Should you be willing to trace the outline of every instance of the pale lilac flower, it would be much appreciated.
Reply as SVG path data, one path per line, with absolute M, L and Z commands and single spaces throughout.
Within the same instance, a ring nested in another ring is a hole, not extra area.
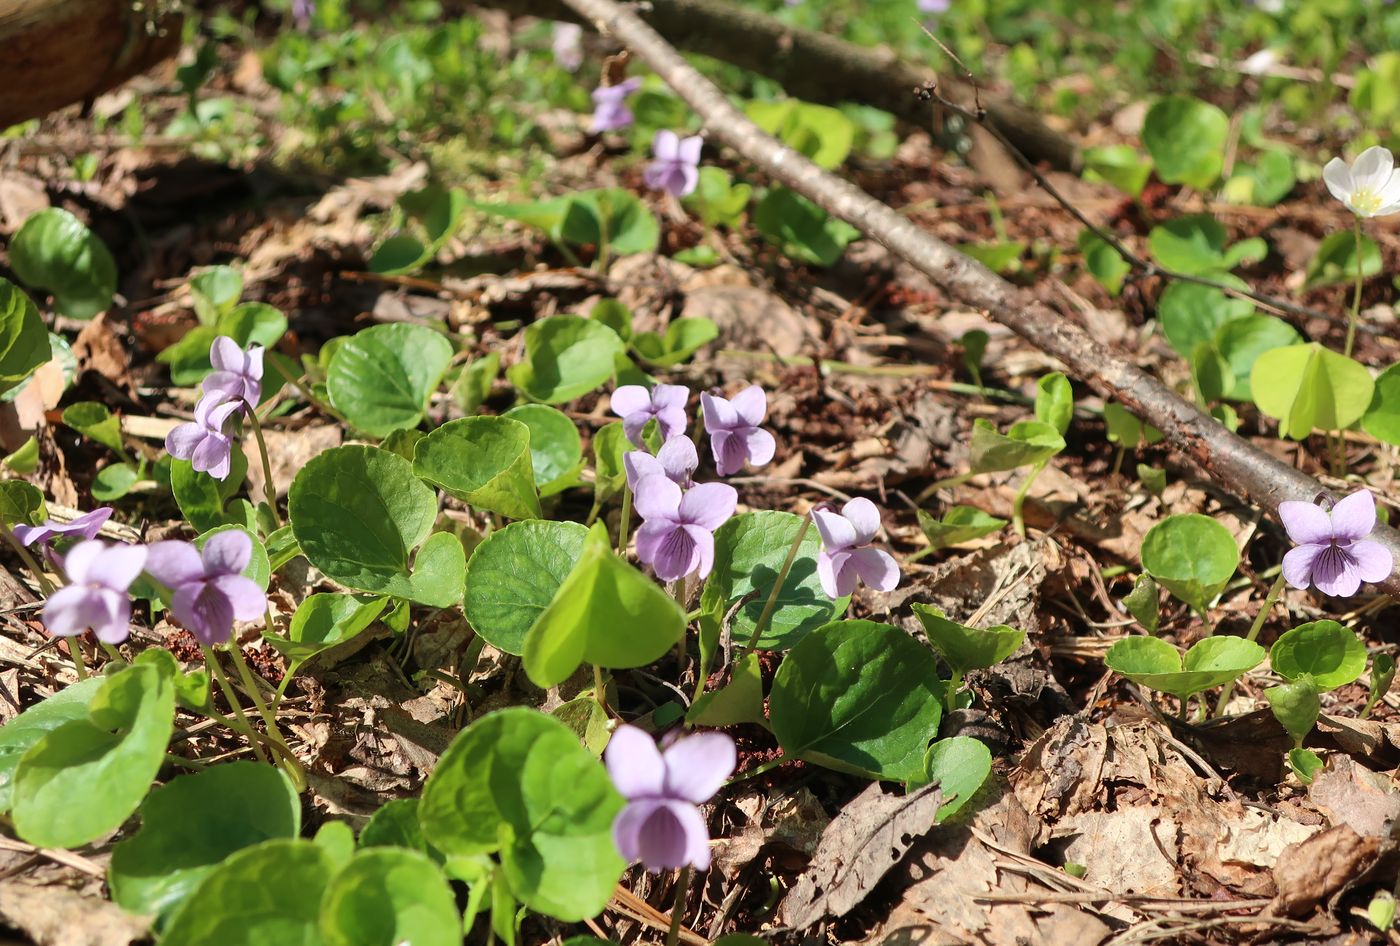
M 613 392 L 610 403 L 613 413 L 622 418 L 625 433 L 630 442 L 639 447 L 643 446 L 642 434 L 647 422 L 654 418 L 658 421 L 663 442 L 685 432 L 688 419 L 685 410 L 690 393 L 687 387 L 679 385 L 658 384 L 650 391 L 642 385 L 626 385 L 619 387 Z
M 60 537 L 80 537 L 86 540 L 94 539 L 102 527 L 113 513 L 112 507 L 102 507 L 78 516 L 69 522 L 65 523 L 50 519 L 39 526 L 17 525 L 13 528 L 14 535 L 23 545 L 28 546 L 38 543 L 45 545 Z
M 632 113 L 625 103 L 625 99 L 641 87 L 641 79 L 633 77 L 611 86 L 600 86 L 591 93 L 595 108 L 592 120 L 592 132 L 597 133 L 622 129 L 632 124 L 634 118 Z
M 209 537 L 201 553 L 191 542 L 165 541 L 150 545 L 146 571 L 172 591 L 171 610 L 176 619 L 203 644 L 212 646 L 229 640 L 234 620 L 253 620 L 263 615 L 267 606 L 266 596 L 256 583 L 242 574 L 251 557 L 252 541 L 243 531 L 231 529 Z
M 634 726 L 622 725 L 615 732 L 604 752 L 604 762 L 616 788 L 628 801 L 613 823 L 614 840 L 622 856 L 629 861 L 639 861 L 651 872 L 688 866 L 705 871 L 711 862 L 708 830 L 698 806 L 714 796 L 736 768 L 737 756 L 733 739 L 721 732 L 702 732 L 681 737 L 660 751 L 649 735 Z
M 917 0 L 917 6 L 920 11 L 924 13 L 938 15 L 945 13 L 951 8 L 951 0 Z
M 562 68 L 570 72 L 576 71 L 583 62 L 582 36 L 584 31 L 579 24 L 560 22 L 555 22 L 552 31 L 552 50 L 556 63 Z
M 238 400 L 228 400 L 222 392 L 204 394 L 196 406 L 194 421 L 177 426 L 166 437 L 166 449 L 174 458 L 190 461 L 195 471 L 208 473 L 216 479 L 223 480 L 231 473 L 232 441 L 225 429 L 230 419 L 244 410 L 245 402 Z
M 43 609 L 43 620 L 49 632 L 56 636 L 76 636 L 91 627 L 100 641 L 113 644 L 122 642 L 129 636 L 130 604 L 128 589 L 140 574 L 147 558 L 147 549 L 141 546 L 111 545 L 95 540 L 84 540 L 73 547 L 66 555 L 65 568 L 70 584 L 52 593 Z
M 1337 502 L 1329 512 L 1321 506 L 1310 503 L 1294 501 L 1279 503 L 1279 516 L 1290 538 L 1297 545 L 1283 557 L 1282 569 L 1285 579 L 1294 588 L 1305 589 L 1311 584 L 1324 594 L 1345 597 L 1356 593 L 1362 582 L 1379 582 L 1389 577 L 1393 568 L 1392 554 L 1385 546 L 1367 539 L 1377 523 L 1373 494 L 1363 489 Z
M 693 192 L 698 184 L 698 165 L 704 140 L 699 136 L 680 138 L 672 131 L 663 129 L 656 132 L 652 147 L 654 160 L 644 169 L 643 178 L 649 188 L 664 190 L 679 198 L 684 197 Z
M 705 578 L 713 567 L 714 551 L 713 531 L 733 515 L 737 502 L 737 492 L 726 484 L 715 483 L 701 484 L 683 492 L 680 486 L 664 475 L 643 476 L 636 486 L 634 506 L 644 522 L 635 535 L 638 558 L 652 567 L 658 578 L 668 582 L 697 572 L 700 578 Z
M 663 475 L 684 488 L 691 487 L 693 473 L 699 465 L 698 455 L 694 444 L 687 436 L 677 436 L 665 441 L 655 457 L 644 450 L 626 452 L 623 458 L 628 487 L 635 494 L 637 485 L 645 475 Z
M 752 385 L 731 399 L 701 393 L 701 402 L 705 429 L 710 435 L 711 447 L 719 475 L 728 476 L 741 470 L 746 462 L 755 467 L 762 467 L 772 460 L 776 447 L 772 434 L 758 426 L 766 418 L 766 395 L 760 387 Z
M 1389 215 L 1400 211 L 1400 171 L 1395 170 L 1393 153 L 1381 146 L 1373 146 L 1362 152 L 1350 166 L 1341 158 L 1332 158 L 1323 169 L 1323 178 L 1332 195 L 1347 206 L 1357 216 L 1365 218 Z
M 872 501 L 858 496 L 846 503 L 840 514 L 822 509 L 813 510 L 812 515 L 823 543 L 823 550 L 818 554 L 817 563 L 818 576 L 826 594 L 833 599 L 849 596 L 854 591 L 858 578 L 879 591 L 891 591 L 898 585 L 900 576 L 897 564 L 889 552 L 869 546 L 881 526 L 879 511 Z
M 308 29 L 316 10 L 316 0 L 293 0 L 292 7 L 292 17 L 297 27 L 302 30 Z
M 218 336 L 211 345 L 210 358 L 214 371 L 207 375 L 203 383 L 204 394 L 222 393 L 229 400 L 241 400 L 252 406 L 256 406 L 261 398 L 261 381 L 263 373 L 264 348 L 257 345 L 252 346 L 245 352 L 233 339 L 226 336 Z

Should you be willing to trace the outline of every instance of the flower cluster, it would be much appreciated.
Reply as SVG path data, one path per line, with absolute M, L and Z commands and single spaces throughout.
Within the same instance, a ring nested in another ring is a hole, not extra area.
M 260 399 L 264 349 L 255 345 L 245 351 L 231 338 L 219 335 L 211 346 L 210 359 L 214 369 L 205 379 L 202 396 L 196 406 L 193 422 L 182 424 L 172 430 L 166 440 L 166 449 L 174 458 L 190 461 L 194 470 L 207 473 L 220 481 L 227 478 L 231 470 L 232 438 L 230 431 L 232 422 L 257 405 Z

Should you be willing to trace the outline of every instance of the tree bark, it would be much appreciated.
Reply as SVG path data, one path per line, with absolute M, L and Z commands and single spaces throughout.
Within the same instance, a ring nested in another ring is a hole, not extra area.
M 1329 493 L 1320 483 L 1234 434 L 1141 369 L 1102 344 L 1027 291 L 1011 285 L 980 264 L 917 227 L 914 223 L 846 180 L 823 170 L 766 134 L 731 105 L 724 94 L 696 70 L 650 26 L 614 0 L 564 0 L 603 33 L 611 34 L 638 55 L 701 116 L 710 134 L 768 173 L 882 244 L 936 282 L 961 303 L 974 306 L 1065 364 L 1069 371 L 1106 398 L 1114 399 L 1141 419 L 1163 431 L 1171 445 L 1195 463 L 1227 492 L 1275 512 L 1281 500 L 1311 501 Z M 1400 563 L 1400 532 L 1378 525 L 1372 537 L 1386 546 Z M 1400 579 L 1394 573 L 1378 586 L 1393 597 L 1400 597 Z
M 871 50 L 829 35 L 786 25 L 770 15 L 721 0 L 650 0 L 644 5 L 646 22 L 678 48 L 724 61 L 776 80 L 792 95 L 816 103 L 858 102 L 888 111 L 922 129 L 933 128 L 939 109 L 936 103 L 914 96 L 914 90 L 934 81 L 946 99 L 972 108 L 975 91 L 965 82 L 941 78 L 935 71 L 901 62 L 890 50 Z M 983 95 L 980 101 L 990 120 L 1024 155 L 1062 170 L 1078 170 L 1079 156 L 1076 144 L 1047 126 L 1035 114 L 1010 102 Z M 452 0 L 446 7 L 457 10 L 471 3 L 547 19 L 577 21 L 584 19 L 561 0 Z
M 70 105 L 92 99 L 177 52 L 181 33 L 180 4 L 174 0 L 84 0 L 0 0 L 0 129 Z

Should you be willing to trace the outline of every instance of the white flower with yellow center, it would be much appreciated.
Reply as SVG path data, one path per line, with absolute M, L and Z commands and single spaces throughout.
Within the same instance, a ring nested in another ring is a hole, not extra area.
M 1380 146 L 1373 146 L 1362 152 L 1350 167 L 1342 158 L 1334 158 L 1323 168 L 1323 178 L 1331 194 L 1360 217 L 1376 217 L 1400 212 L 1400 173 L 1394 168 L 1394 158 L 1390 150 Z

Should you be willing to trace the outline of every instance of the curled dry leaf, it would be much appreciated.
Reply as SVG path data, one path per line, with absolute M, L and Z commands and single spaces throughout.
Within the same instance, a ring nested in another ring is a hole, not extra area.
M 1382 847 L 1380 839 L 1358 835 L 1351 827 L 1343 824 L 1334 826 L 1284 850 L 1273 872 L 1278 892 L 1269 909 L 1275 914 L 1299 916 L 1307 913 L 1327 898 L 1356 882 L 1374 862 Z

